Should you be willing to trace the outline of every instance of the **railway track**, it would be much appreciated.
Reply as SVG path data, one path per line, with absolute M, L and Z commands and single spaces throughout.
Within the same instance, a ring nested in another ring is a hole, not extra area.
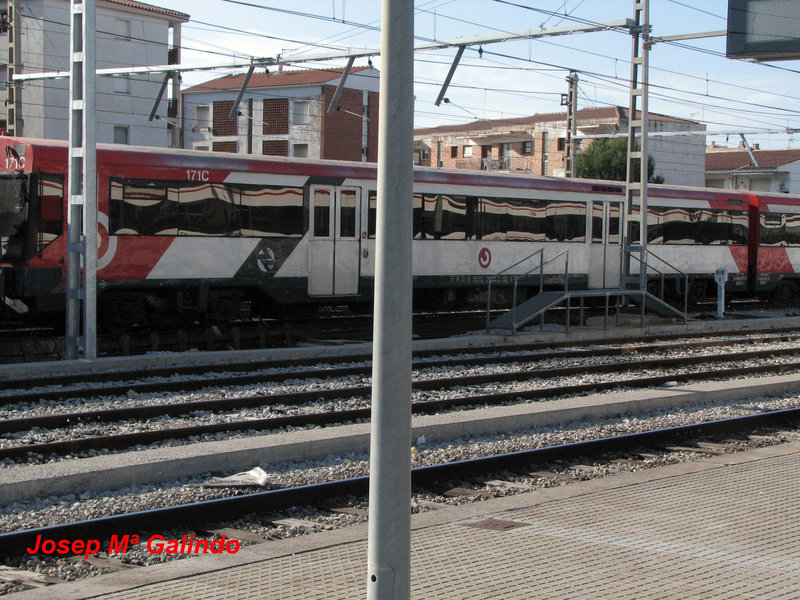
M 130 390 L 140 393 L 198 389 L 207 385 L 210 377 L 223 378 L 226 385 L 240 385 L 261 381 L 277 381 L 298 375 L 297 370 L 324 364 L 329 366 L 318 372 L 325 377 L 369 373 L 369 364 L 336 370 L 336 365 L 355 363 L 370 363 L 372 354 L 349 353 L 344 355 L 281 360 L 270 359 L 157 368 L 147 367 L 147 378 L 171 378 L 179 375 L 180 380 L 172 381 L 142 382 L 142 369 L 116 369 L 108 371 L 65 373 L 8 378 L 2 381 L 4 394 L 0 394 L 0 405 L 42 399 L 56 400 L 78 392 L 83 399 L 101 395 L 126 393 Z M 619 355 L 660 350 L 659 343 L 676 342 L 686 346 L 683 341 L 689 339 L 692 349 L 708 348 L 740 343 L 788 342 L 800 339 L 800 332 L 795 326 L 742 332 L 689 332 L 596 340 L 580 340 L 565 342 L 533 342 L 517 344 L 504 344 L 491 349 L 475 346 L 461 348 L 457 353 L 462 356 L 476 356 L 472 359 L 456 359 L 464 365 L 485 363 L 489 354 L 496 355 L 492 360 L 497 363 L 515 361 L 515 353 L 531 353 L 530 358 L 539 360 L 587 356 L 593 356 L 600 348 L 604 352 Z M 448 352 L 441 350 L 414 351 L 414 359 L 430 367 L 443 366 L 454 363 L 453 359 L 435 360 Z M 28 397 L 20 390 L 55 386 L 61 389 L 32 392 Z M 254 372 L 268 369 L 283 370 L 287 373 L 271 375 Z M 302 373 L 310 377 L 314 376 L 313 369 Z M 96 388 L 88 387 L 92 383 L 105 384 Z M 81 386 L 78 390 L 67 389 L 72 385 Z M 114 381 L 121 382 L 114 388 Z M 241 376 L 233 375 L 244 372 Z
M 611 461 L 623 458 L 627 460 L 654 451 L 666 453 L 675 451 L 705 453 L 715 453 L 720 450 L 709 450 L 701 445 L 687 446 L 710 437 L 748 435 L 766 428 L 780 428 L 795 427 L 800 420 L 800 408 L 786 410 L 604 438 L 416 468 L 412 470 L 412 482 L 416 493 L 426 489 L 438 492 L 450 485 L 464 485 L 464 480 L 484 484 L 486 480 L 496 476 L 508 477 L 514 474 L 541 473 L 541 469 L 574 461 Z M 154 523 L 168 523 L 174 528 L 213 529 L 213 524 L 254 514 L 266 515 L 305 505 L 326 506 L 364 497 L 368 488 L 368 477 L 361 476 L 347 479 L 239 495 L 205 501 L 17 531 L 0 533 L 0 555 L 7 556 L 24 553 L 25 549 L 35 547 L 38 535 L 45 539 L 108 539 L 113 535 L 127 535 L 151 531 Z
M 232 349 L 258 349 L 293 346 L 298 343 L 317 340 L 326 341 L 341 339 L 352 341 L 369 341 L 372 336 L 372 316 L 334 312 L 312 319 L 295 320 L 290 322 L 271 320 L 233 322 L 223 326 L 189 327 L 171 329 L 137 328 L 114 334 L 101 332 L 98 341 L 98 351 L 101 356 L 126 356 L 158 351 L 185 352 L 192 349 L 201 349 L 205 351 Z M 24 328 L 3 331 L 4 344 L 0 349 L 0 364 L 61 360 L 64 354 L 63 327 L 56 330 Z M 419 313 L 414 315 L 414 334 L 420 338 L 442 337 L 485 327 L 485 312 L 467 311 L 458 313 Z
M 370 418 L 368 381 L 370 365 L 356 364 L 297 372 L 298 363 L 282 363 L 282 372 L 259 374 L 227 374 L 224 379 L 193 379 L 175 382 L 125 383 L 111 387 L 14 393 L 3 398 L 7 410 L 0 412 L 1 459 L 24 461 L 35 455 L 53 457 L 104 450 L 118 450 L 146 444 L 161 444 L 206 435 L 247 431 L 261 433 L 291 427 L 321 426 Z M 614 389 L 659 387 L 666 384 L 800 371 L 799 347 L 775 347 L 796 340 L 800 334 L 787 332 L 711 340 L 702 339 L 674 341 L 665 345 L 594 345 L 589 348 L 531 349 L 527 346 L 504 347 L 504 352 L 443 358 L 429 356 L 414 363 L 418 373 L 413 386 L 416 395 L 411 410 L 416 414 L 427 414 L 467 407 L 497 405 L 595 393 Z M 278 384 L 301 377 L 318 383 L 309 389 L 283 389 L 277 392 L 237 395 L 219 394 L 219 386 Z M 188 401 L 168 400 L 137 404 L 139 394 L 195 390 L 212 386 L 212 398 Z M 75 411 L 65 410 L 57 404 L 77 396 L 84 398 L 99 396 L 100 409 Z M 96 434 L 90 424 L 121 424 L 117 429 L 125 429 L 128 423 L 136 423 L 138 431 Z M 753 348 L 757 340 L 766 347 L 733 352 L 693 354 L 736 343 Z M 465 369 L 478 366 L 479 372 L 436 377 L 437 369 Z M 359 381 L 358 385 L 332 385 L 337 378 Z M 215 422 L 208 422 L 207 413 L 228 415 Z M 572 364 L 546 367 L 555 360 L 570 360 Z M 246 412 L 237 418 L 237 412 L 255 408 L 262 413 Z M 681 356 L 665 356 L 679 348 Z M 661 353 L 657 358 L 644 359 L 650 353 Z M 634 360 L 624 359 L 635 352 Z

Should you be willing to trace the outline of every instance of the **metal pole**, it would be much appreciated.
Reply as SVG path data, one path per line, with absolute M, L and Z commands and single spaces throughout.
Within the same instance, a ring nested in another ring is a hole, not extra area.
M 77 359 L 82 349 L 84 359 L 96 359 L 96 308 L 97 224 L 95 107 L 96 76 L 95 27 L 95 0 L 71 0 L 71 52 L 69 134 L 68 232 L 67 255 L 67 301 L 65 353 L 67 359 Z M 81 316 L 83 320 L 83 335 L 79 336 Z
M 565 158 L 565 177 L 572 178 L 576 178 L 576 157 L 577 115 L 578 77 L 576 71 L 571 71 L 566 80 L 569 84 L 567 100 L 567 124 L 565 149 L 566 153 Z
M 647 266 L 647 253 L 648 167 L 647 138 L 649 126 L 648 115 L 649 51 L 650 42 L 649 0 L 634 0 L 634 26 L 631 30 L 632 40 L 630 91 L 630 110 L 628 128 L 628 134 L 626 192 L 627 214 L 632 215 L 637 190 L 639 195 L 640 213 L 639 243 L 636 247 L 630 231 L 628 236 L 629 252 L 639 252 L 639 290 L 643 293 L 646 288 Z M 626 262 L 626 277 L 633 277 L 630 253 Z M 636 175 L 637 164 L 640 176 L 638 182 Z
M 374 340 L 370 464 L 367 598 L 371 600 L 404 600 L 410 597 L 410 527 L 411 367 L 412 250 L 413 142 L 413 63 L 414 5 L 407 0 L 382 0 L 382 25 L 378 165 Z
M 6 74 L 6 99 L 5 104 L 6 126 L 6 134 L 10 136 L 18 136 L 23 135 L 20 116 L 22 103 L 22 85 L 14 83 L 14 77 L 21 69 L 21 42 L 22 20 L 18 12 L 18 0 L 7 0 L 7 21 L 8 61 L 5 68 Z

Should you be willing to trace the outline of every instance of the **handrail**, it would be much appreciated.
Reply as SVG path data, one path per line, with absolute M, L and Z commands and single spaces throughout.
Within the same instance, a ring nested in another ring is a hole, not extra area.
M 689 275 L 648 249 L 646 250 L 647 256 L 651 256 L 655 258 L 677 274 L 683 276 L 684 280 L 684 317 L 688 312 L 688 299 Z M 632 250 L 623 248 L 623 251 L 630 257 L 644 264 L 645 268 L 645 277 L 647 274 L 647 269 L 651 269 L 660 275 L 661 287 L 661 298 L 663 301 L 664 291 L 664 278 L 667 273 L 651 265 L 647 260 L 643 261 L 639 256 L 635 256 Z
M 522 274 L 516 276 L 513 282 L 512 307 L 513 321 L 516 323 L 518 281 L 523 278 L 528 276 L 537 269 L 539 272 L 539 293 L 543 292 L 543 272 L 544 266 L 556 260 L 566 254 L 564 286 L 565 292 L 568 291 L 569 271 L 569 250 L 565 250 L 545 261 L 544 258 L 544 248 L 540 249 L 493 275 L 488 276 L 486 328 L 488 331 L 491 319 L 492 283 L 497 278 L 537 255 L 539 255 L 539 264 Z

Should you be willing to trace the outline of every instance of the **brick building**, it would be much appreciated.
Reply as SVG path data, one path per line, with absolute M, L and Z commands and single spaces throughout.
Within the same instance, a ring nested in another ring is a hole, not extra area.
M 328 116 L 327 112 L 344 69 L 300 70 L 253 73 L 236 113 L 231 119 L 230 113 L 245 78 L 244 74 L 226 76 L 188 88 L 182 92 L 184 147 L 189 148 L 238 153 L 377 162 L 379 72 L 371 67 L 352 68 L 337 104 L 338 109 Z
M 529 117 L 495 120 L 482 120 L 466 124 L 444 126 L 415 130 L 415 164 L 446 168 L 524 172 L 540 175 L 565 176 L 566 134 L 567 113 L 535 114 Z M 648 139 L 649 151 L 656 163 L 656 174 L 664 175 L 666 183 L 681 185 L 703 186 L 705 181 L 705 126 L 696 122 L 650 113 L 650 132 L 684 133 L 688 135 L 652 136 Z M 621 107 L 584 108 L 577 113 L 578 136 L 609 135 L 628 132 L 628 109 Z M 592 140 L 582 139 L 582 145 L 589 144 Z

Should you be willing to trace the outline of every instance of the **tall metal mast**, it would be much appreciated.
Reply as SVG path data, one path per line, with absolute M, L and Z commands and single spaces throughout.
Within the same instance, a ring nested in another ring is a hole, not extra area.
M 640 224 L 638 246 L 628 230 L 629 251 L 640 255 L 640 262 L 639 286 L 641 291 L 646 291 L 647 255 L 647 226 L 648 172 L 647 134 L 649 127 L 648 100 L 650 32 L 649 13 L 649 0 L 634 0 L 634 26 L 631 30 L 632 40 L 631 74 L 630 81 L 630 112 L 628 120 L 628 150 L 626 196 L 628 216 L 633 213 L 634 199 L 638 193 L 640 205 Z M 627 276 L 631 275 L 630 261 L 626 261 L 628 269 Z M 636 178 L 637 164 L 639 166 L 640 178 Z
M 18 14 L 17 0 L 8 0 L 7 5 L 6 20 L 4 24 L 8 37 L 8 62 L 6 66 L 6 99 L 5 103 L 6 125 L 5 130 L 8 135 L 21 135 L 22 133 L 17 126 L 19 122 L 21 106 L 20 85 L 14 81 L 14 77 L 20 69 L 21 33 L 21 23 Z
M 71 0 L 70 54 L 71 58 L 70 87 L 67 241 L 67 302 L 65 353 L 67 359 L 85 358 L 90 360 L 96 358 L 97 343 L 96 324 L 97 217 L 95 119 L 96 63 L 95 40 L 96 36 L 95 17 L 95 0 Z M 82 320 L 83 335 L 79 335 Z
M 577 104 L 578 82 L 578 76 L 575 71 L 571 71 L 567 79 L 569 85 L 568 92 L 566 99 L 567 113 L 567 122 L 565 152 L 565 176 L 569 178 L 576 178 L 576 147 L 577 125 Z

